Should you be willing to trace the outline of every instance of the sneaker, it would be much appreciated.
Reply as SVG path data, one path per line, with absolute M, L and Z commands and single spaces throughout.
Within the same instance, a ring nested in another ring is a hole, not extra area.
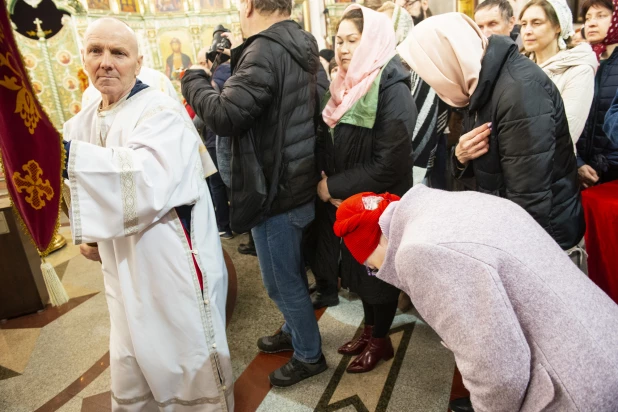
M 260 351 L 270 354 L 288 351 L 294 351 L 292 344 L 292 336 L 282 331 L 279 331 L 278 333 L 272 336 L 267 336 L 263 337 L 258 340 L 257 345 Z
M 327 370 L 328 366 L 324 356 L 322 355 L 319 361 L 315 363 L 308 363 L 302 362 L 293 357 L 291 358 L 289 362 L 269 375 L 270 382 L 274 387 L 285 388 L 292 386 L 304 380 L 319 374 Z
M 312 304 L 314 309 L 319 309 L 324 307 L 328 307 L 337 306 L 339 302 L 338 294 L 336 293 L 332 295 L 324 295 L 319 291 L 311 295 Z
M 219 234 L 222 239 L 229 240 L 233 239 L 234 237 L 233 233 L 229 230 L 227 231 L 219 232 Z

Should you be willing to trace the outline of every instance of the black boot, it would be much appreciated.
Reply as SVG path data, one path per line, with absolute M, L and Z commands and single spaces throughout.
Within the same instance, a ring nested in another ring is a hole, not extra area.
M 453 400 L 449 404 L 449 409 L 453 412 L 474 412 L 474 410 L 471 403 L 470 398 L 461 398 Z
M 257 256 L 257 251 L 256 253 L 255 245 L 252 234 L 249 231 L 249 240 L 247 243 L 241 244 L 239 245 L 238 249 L 237 249 L 240 254 L 248 255 Z
M 338 294 L 337 293 L 330 295 L 323 295 L 321 292 L 317 291 L 311 295 L 311 299 L 312 303 L 314 309 L 319 309 L 324 307 L 328 307 L 337 306 L 339 302 Z

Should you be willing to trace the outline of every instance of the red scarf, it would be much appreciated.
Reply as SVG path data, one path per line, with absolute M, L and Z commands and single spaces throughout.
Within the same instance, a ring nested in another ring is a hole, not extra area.
M 610 45 L 618 43 L 618 0 L 613 0 L 614 9 L 610 26 L 608 33 L 604 40 L 600 43 L 595 44 L 591 45 L 593 50 L 596 54 L 599 61 L 601 60 L 601 56 L 606 50 L 608 45 Z

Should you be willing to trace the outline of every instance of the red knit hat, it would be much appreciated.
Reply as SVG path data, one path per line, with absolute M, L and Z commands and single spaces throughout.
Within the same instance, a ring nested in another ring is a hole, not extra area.
M 401 200 L 398 196 L 387 193 L 381 194 L 377 194 L 369 192 L 365 192 L 353 196 L 344 201 L 337 210 L 336 221 L 334 225 L 334 231 L 337 237 L 342 237 L 346 246 L 353 256 L 359 263 L 364 264 L 369 256 L 374 252 L 378 245 L 382 234 L 379 224 L 379 220 L 381 215 L 391 202 Z

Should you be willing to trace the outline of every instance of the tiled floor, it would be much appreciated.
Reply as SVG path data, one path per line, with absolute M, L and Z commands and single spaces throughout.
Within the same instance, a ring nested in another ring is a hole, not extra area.
M 256 258 L 237 254 L 235 249 L 242 239 L 238 237 L 223 244 L 234 262 L 238 276 L 238 299 L 233 317 L 227 331 L 234 371 L 236 411 L 350 411 L 354 410 L 446 412 L 448 399 L 466 395 L 460 378 L 455 374 L 452 356 L 439 342 L 438 337 L 413 312 L 398 315 L 390 333 L 396 350 L 396 357 L 368 374 L 350 375 L 344 371 L 351 358 L 337 354 L 336 348 L 357 333 L 362 320 L 361 303 L 342 292 L 340 306 L 317 311 L 325 355 L 330 367 L 326 372 L 286 391 L 271 389 L 267 377 L 269 373 L 287 362 L 289 355 L 267 355 L 258 353 L 255 343 L 258 337 L 275 332 L 282 324 L 282 317 L 268 297 L 262 285 Z M 108 342 L 109 338 L 109 321 L 99 265 L 81 258 L 77 247 L 70 245 L 50 257 L 71 298 L 69 303 L 59 308 L 48 307 L 44 312 L 8 321 L 0 326 L 0 412 L 48 411 L 73 412 L 107 412 L 111 410 Z M 66 226 L 60 229 L 70 242 L 70 232 Z

